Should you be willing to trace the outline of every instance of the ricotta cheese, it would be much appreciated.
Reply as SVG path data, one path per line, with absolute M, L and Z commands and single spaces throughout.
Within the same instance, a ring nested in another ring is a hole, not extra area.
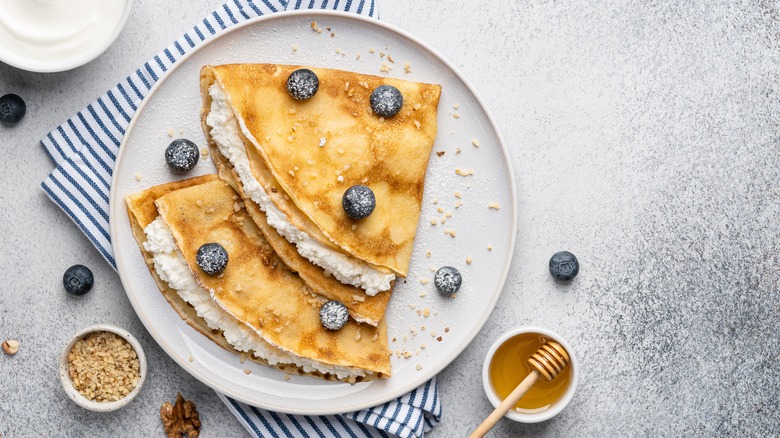
M 359 368 L 330 365 L 314 360 L 297 356 L 273 345 L 264 339 L 258 331 L 240 321 L 214 300 L 210 292 L 200 285 L 176 245 L 171 231 L 162 219 L 158 217 L 144 229 L 147 239 L 143 247 L 152 254 L 155 269 L 160 278 L 176 291 L 181 298 L 194 307 L 198 316 L 204 319 L 210 329 L 221 330 L 226 340 L 238 351 L 251 352 L 256 356 L 267 361 L 270 365 L 285 364 L 293 364 L 307 372 L 331 373 L 341 379 L 366 375 L 372 373 Z
M 296 246 L 299 253 L 315 265 L 322 267 L 327 274 L 332 275 L 341 282 L 364 289 L 367 295 L 373 296 L 382 291 L 389 290 L 396 275 L 382 272 L 372 267 L 364 261 L 349 256 L 324 245 L 289 222 L 285 214 L 276 207 L 259 182 L 252 174 L 244 143 L 239 132 L 239 123 L 232 110 L 227 95 L 218 84 L 214 82 L 208 90 L 212 99 L 210 111 L 205 122 L 211 129 L 211 136 L 221 153 L 229 160 L 240 179 L 245 192 L 266 214 L 268 223 L 281 235 Z

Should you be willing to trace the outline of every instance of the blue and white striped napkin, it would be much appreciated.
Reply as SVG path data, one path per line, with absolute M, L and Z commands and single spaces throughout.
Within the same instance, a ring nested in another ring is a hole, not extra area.
M 234 0 L 219 8 L 121 82 L 48 134 L 40 142 L 57 166 L 40 185 L 44 191 L 79 227 L 111 265 L 116 268 L 109 233 L 109 205 L 110 183 L 117 152 L 128 125 L 139 105 L 156 81 L 187 52 L 233 25 L 264 15 L 281 11 L 306 8 L 340 10 L 377 17 L 375 0 Z M 435 377 L 410 393 L 380 406 L 350 414 L 308 417 L 274 413 L 243 404 L 221 394 L 219 396 L 250 433 L 258 437 L 300 436 L 305 437 L 384 437 L 392 435 L 403 437 L 421 437 L 439 422 L 441 409 Z

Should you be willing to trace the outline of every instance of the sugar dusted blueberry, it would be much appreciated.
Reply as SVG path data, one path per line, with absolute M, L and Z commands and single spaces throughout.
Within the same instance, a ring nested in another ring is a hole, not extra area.
M 373 90 L 370 96 L 370 102 L 372 110 L 375 114 L 381 117 L 388 118 L 397 114 L 402 108 L 404 99 L 400 91 L 396 87 L 389 85 L 382 85 Z
M 26 105 L 23 99 L 19 96 L 15 94 L 7 94 L 0 97 L 0 121 L 7 124 L 12 125 L 16 124 L 23 118 L 26 113 Z
M 94 278 L 90 269 L 82 265 L 78 264 L 72 266 L 65 271 L 63 278 L 63 284 L 66 292 L 78 296 L 83 295 L 90 291 L 94 284 Z
M 307 100 L 314 96 L 317 92 L 319 87 L 319 81 L 317 76 L 313 71 L 303 68 L 294 71 L 290 74 L 287 80 L 286 86 L 289 93 L 294 99 L 302 101 Z
M 459 289 L 462 283 L 462 277 L 460 273 L 456 268 L 449 266 L 444 266 L 437 270 L 434 277 L 434 284 L 441 295 L 448 297 L 452 297 Z
M 224 271 L 228 263 L 229 259 L 227 251 L 218 243 L 208 243 L 201 246 L 198 250 L 196 256 L 196 261 L 199 267 L 206 273 L 210 275 L 218 275 Z
M 165 157 L 168 164 L 174 171 L 182 173 L 192 170 L 198 162 L 199 158 L 199 151 L 197 145 L 191 141 L 186 139 L 177 139 L 172 141 L 166 149 L 165 153 Z
M 561 251 L 554 254 L 549 261 L 549 269 L 552 276 L 557 280 L 566 281 L 572 280 L 578 274 L 579 268 L 579 264 L 575 255 L 567 251 Z
M 356 220 L 363 219 L 372 214 L 376 206 L 376 200 L 373 192 L 369 187 L 362 185 L 355 185 L 346 190 L 342 199 L 342 206 L 346 214 L 351 218 Z
M 349 316 L 348 310 L 344 304 L 338 301 L 332 300 L 325 303 L 320 310 L 320 319 L 323 326 L 329 330 L 339 330 L 347 323 Z

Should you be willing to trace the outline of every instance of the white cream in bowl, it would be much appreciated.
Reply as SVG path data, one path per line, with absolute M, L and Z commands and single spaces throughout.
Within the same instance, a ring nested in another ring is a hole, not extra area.
M 51 72 L 68 70 L 87 63 L 98 56 L 109 47 L 119 34 L 129 15 L 131 0 L 0 0 L 0 61 L 25 70 L 40 72 Z

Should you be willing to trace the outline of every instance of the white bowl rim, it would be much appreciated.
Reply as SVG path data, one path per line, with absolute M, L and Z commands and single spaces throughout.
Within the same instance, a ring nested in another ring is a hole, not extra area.
M 62 351 L 59 363 L 60 380 L 63 389 L 70 399 L 82 407 L 91 411 L 98 412 L 107 412 L 114 411 L 123 407 L 131 402 L 138 394 L 145 381 L 147 373 L 147 362 L 145 354 L 141 345 L 135 337 L 128 331 L 119 327 L 107 324 L 96 324 L 83 329 L 73 335 Z M 105 331 L 114 333 L 126 340 L 133 348 L 136 352 L 139 362 L 139 379 L 134 389 L 124 397 L 116 401 L 106 402 L 98 402 L 87 399 L 76 390 L 70 377 L 68 370 L 68 355 L 76 341 L 82 338 L 88 334 L 101 331 Z
M 127 2 L 121 18 L 116 27 L 108 37 L 104 40 L 103 44 L 97 46 L 89 52 L 83 53 L 79 56 L 64 60 L 44 66 L 39 65 L 35 66 L 26 65 L 24 58 L 11 57 L 2 57 L 2 53 L 0 50 L 0 62 L 4 63 L 16 68 L 31 72 L 40 73 L 54 73 L 68 71 L 84 65 L 94 60 L 107 50 L 119 36 L 129 18 L 134 0 L 126 0 Z
M 493 406 L 497 407 L 502 401 L 495 392 L 490 381 L 489 370 L 490 364 L 497 349 L 509 339 L 520 334 L 535 333 L 548 337 L 562 345 L 570 356 L 571 378 L 569 386 L 562 398 L 548 409 L 534 413 L 524 413 L 511 410 L 506 413 L 505 417 L 517 422 L 526 423 L 536 423 L 548 420 L 561 412 L 569 403 L 575 394 L 578 383 L 578 364 L 575 353 L 569 343 L 558 334 L 552 330 L 536 326 L 519 326 L 504 333 L 492 344 L 483 363 L 482 378 L 485 394 Z

